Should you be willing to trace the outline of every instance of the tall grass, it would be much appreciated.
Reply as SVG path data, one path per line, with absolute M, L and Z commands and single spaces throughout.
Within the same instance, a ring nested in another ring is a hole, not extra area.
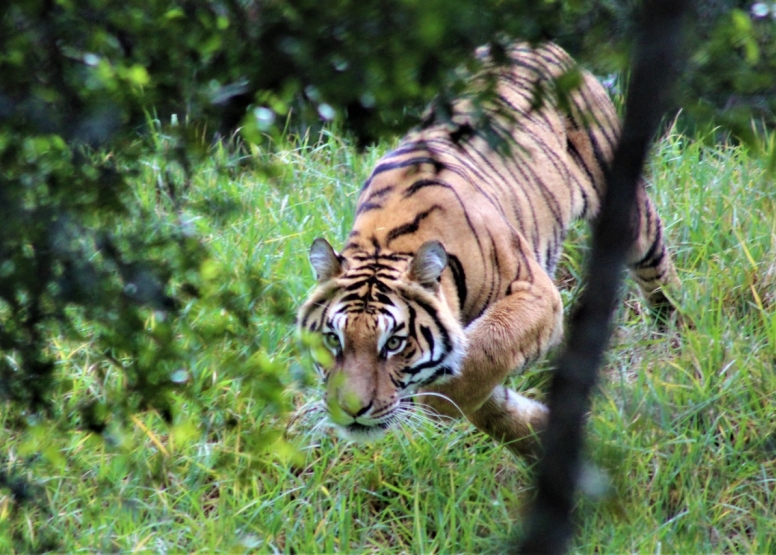
M 320 423 L 322 412 L 310 409 L 318 395 L 307 358 L 298 354 L 291 321 L 276 316 L 272 303 L 300 303 L 313 283 L 306 252 L 317 235 L 341 245 L 349 229 L 358 188 L 385 147 L 359 153 L 331 133 L 317 139 L 240 155 L 219 146 L 196 172 L 182 210 L 213 251 L 226 283 L 254 275 L 264 299 L 251 317 L 251 340 L 225 333 L 222 345 L 209 345 L 209 362 L 188 370 L 199 388 L 197 404 L 177 398 L 172 427 L 156 413 L 139 414 L 128 426 L 112 425 L 100 436 L 82 430 L 56 434 L 31 422 L 21 434 L 17 414 L 0 413 L 0 437 L 5 472 L 28 477 L 35 491 L 17 491 L 12 483 L 0 488 L 0 552 L 32 550 L 150 552 L 498 552 L 514 533 L 532 493 L 531 468 L 462 422 L 441 426 L 420 422 L 375 444 L 357 445 L 340 440 Z M 651 324 L 633 287 L 629 286 L 590 418 L 588 452 L 574 550 L 580 552 L 774 552 L 776 421 L 773 417 L 776 386 L 776 197 L 762 163 L 741 146 L 705 147 L 680 135 L 669 135 L 655 149 L 650 173 L 651 193 L 662 214 L 683 286 L 675 294 L 682 318 L 663 334 Z M 74 416 L 75 407 L 108 390 L 120 392 L 121 380 L 91 348 L 86 323 L 82 342 L 64 338 L 55 347 L 60 363 L 56 427 Z M 287 369 L 284 381 L 299 413 L 286 424 L 287 444 L 271 433 L 277 422 L 252 395 L 248 378 L 221 372 L 215 361 L 256 350 Z M 137 168 L 137 199 L 164 218 L 173 213 L 160 202 L 155 187 L 167 164 L 160 156 Z M 573 236 L 558 276 L 567 304 L 575 300 L 586 233 L 580 228 Z M 512 382 L 541 396 L 550 376 L 546 360 Z

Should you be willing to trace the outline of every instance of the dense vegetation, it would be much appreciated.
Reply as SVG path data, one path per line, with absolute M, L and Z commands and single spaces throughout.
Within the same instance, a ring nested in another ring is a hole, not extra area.
M 129 382 L 122 368 L 106 358 L 92 321 L 78 317 L 74 331 L 51 344 L 56 361 L 52 419 L 40 422 L 15 411 L 2 411 L 0 437 L 4 450 L 3 471 L 11 478 L 0 492 L 0 550 L 173 551 L 247 549 L 288 552 L 378 551 L 382 552 L 495 551 L 507 540 L 531 493 L 527 467 L 463 422 L 441 432 L 422 420 L 374 445 L 349 445 L 328 432 L 313 404 L 320 394 L 305 357 L 298 356 L 291 319 L 281 317 L 313 284 L 306 257 L 309 242 L 319 234 L 341 243 L 348 230 L 356 190 L 385 145 L 361 154 L 329 132 L 302 141 L 277 145 L 273 155 L 255 146 L 243 152 L 213 146 L 208 161 L 194 168 L 191 187 L 180 210 L 155 185 L 178 166 L 161 155 L 142 161 L 132 182 L 135 199 L 158 229 L 187 220 L 212 254 L 201 270 L 203 285 L 234 306 L 248 306 L 258 298 L 273 298 L 243 315 L 193 300 L 181 308 L 182 319 L 171 321 L 150 310 L 142 322 L 144 329 L 196 345 L 201 354 L 178 372 L 171 397 L 172 423 L 158 409 L 140 413 L 125 422 L 108 416 L 103 430 L 72 429 L 87 407 L 98 412 L 122 400 Z M 664 218 L 683 285 L 677 296 L 683 319 L 664 333 L 657 332 L 631 285 L 590 422 L 589 466 L 584 477 L 583 521 L 573 549 L 584 552 L 708 551 L 765 552 L 773 551 L 772 522 L 775 429 L 772 418 L 776 345 L 776 269 L 771 254 L 776 246 L 776 202 L 762 162 L 741 146 L 706 147 L 676 133 L 659 142 L 651 168 L 652 193 Z M 297 415 L 286 427 L 287 444 L 276 437 L 277 420 L 252 372 L 271 367 L 289 368 L 276 375 Z M 574 235 L 558 275 L 567 307 L 577 297 L 585 231 L 581 227 Z M 549 378 L 546 362 L 514 382 L 540 398 Z M 50 434 L 50 425 L 69 430 L 68 434 Z M 189 327 L 209 336 L 200 343 Z M 276 173 L 266 174 L 267 162 L 275 162 Z

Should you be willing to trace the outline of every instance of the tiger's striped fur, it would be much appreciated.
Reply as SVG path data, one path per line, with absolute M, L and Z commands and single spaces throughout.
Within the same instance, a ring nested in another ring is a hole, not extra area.
M 576 66 L 561 48 L 550 44 L 535 48 L 520 43 L 511 50 L 512 65 L 499 69 L 498 108 L 509 110 L 511 118 L 496 117 L 497 129 L 512 136 L 508 153 L 493 149 L 473 129 L 470 103 L 461 101 L 454 105 L 453 127 L 438 123 L 411 133 L 377 164 L 359 195 L 353 229 L 339 255 L 323 238 L 314 241 L 310 256 L 319 284 L 299 312 L 300 328 L 322 334 L 333 360 L 323 368 L 326 380 L 326 403 L 331 419 L 354 439 L 376 436 L 398 419 L 400 404 L 412 396 L 445 416 L 466 416 L 472 423 L 519 454 L 533 452 L 536 434 L 545 424 L 547 408 L 501 385 L 510 372 L 523 370 L 560 340 L 562 333 L 562 303 L 552 279 L 568 227 L 575 218 L 593 219 L 598 212 L 604 185 L 603 168 L 612 158 L 620 123 L 607 93 L 592 75 L 581 72 L 582 84 L 566 97 L 570 109 L 562 110 L 560 97 L 545 93 L 541 106 L 536 108 L 536 90 L 552 93 L 556 79 Z M 634 242 L 629 255 L 630 270 L 652 307 L 670 306 L 660 287 L 677 280 L 664 243 L 659 217 L 642 186 Z M 473 131 L 461 138 L 460 129 Z

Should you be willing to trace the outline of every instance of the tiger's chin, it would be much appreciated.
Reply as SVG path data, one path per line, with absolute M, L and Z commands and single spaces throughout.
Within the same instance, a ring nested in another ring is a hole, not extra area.
M 361 443 L 369 442 L 377 440 L 384 436 L 392 424 L 392 420 L 388 420 L 383 422 L 379 422 L 371 425 L 366 425 L 355 422 L 347 425 L 335 425 L 340 435 L 345 439 Z

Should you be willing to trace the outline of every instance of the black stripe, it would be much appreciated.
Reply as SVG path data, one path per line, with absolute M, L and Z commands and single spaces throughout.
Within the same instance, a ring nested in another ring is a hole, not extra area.
M 430 305 L 421 299 L 415 297 L 413 300 L 418 306 L 424 310 L 433 321 L 442 336 L 442 340 L 445 353 L 447 353 L 452 349 L 452 345 L 449 334 L 439 319 L 435 309 Z
M 458 257 L 448 253 L 448 265 L 451 271 L 456 288 L 458 298 L 459 310 L 462 311 L 466 301 L 467 293 L 467 288 L 465 271 Z
M 453 376 L 453 370 L 447 366 L 441 366 L 428 378 L 422 382 L 423 386 L 431 384 L 438 380 L 444 376 Z
M 657 265 L 662 260 L 664 253 L 660 253 L 657 264 L 653 260 L 653 259 L 657 250 L 661 245 L 662 234 L 659 227 L 658 228 L 650 248 L 644 256 L 638 261 L 632 264 L 631 267 L 636 268 L 644 268 Z
M 405 190 L 403 194 L 403 198 L 406 199 L 412 196 L 420 190 L 426 187 L 434 187 L 432 186 L 440 187 L 448 189 L 453 189 L 450 185 L 442 181 L 434 179 L 421 179 L 416 181 Z
M 434 338 L 430 328 L 426 326 L 421 325 L 420 328 L 421 335 L 423 336 L 426 341 L 428 345 L 428 350 L 432 352 L 434 348 L 435 344 Z
M 430 157 L 415 157 L 410 159 L 393 162 L 389 161 L 380 163 L 374 169 L 362 188 L 362 190 L 366 189 L 377 175 L 391 170 L 424 164 L 433 164 L 437 172 L 441 171 L 444 167 L 442 163 L 435 159 Z
M 356 215 L 359 215 L 363 213 L 371 210 L 375 210 L 382 209 L 384 205 L 377 203 L 368 202 L 359 205 L 356 211 Z
M 384 187 L 375 191 L 371 193 L 367 199 L 367 201 L 372 201 L 376 199 L 380 198 L 388 194 L 394 190 L 395 186 L 393 184 L 388 186 Z
M 393 306 L 393 302 L 392 301 L 388 296 L 383 293 L 377 293 L 375 296 L 375 300 L 380 303 L 385 304 L 383 305 Z
M 393 229 L 387 234 L 386 240 L 387 246 L 396 239 L 404 235 L 415 233 L 419 228 L 421 221 L 428 217 L 432 213 L 437 210 L 445 211 L 442 205 L 434 204 L 427 210 L 415 216 L 413 221 L 399 226 Z

